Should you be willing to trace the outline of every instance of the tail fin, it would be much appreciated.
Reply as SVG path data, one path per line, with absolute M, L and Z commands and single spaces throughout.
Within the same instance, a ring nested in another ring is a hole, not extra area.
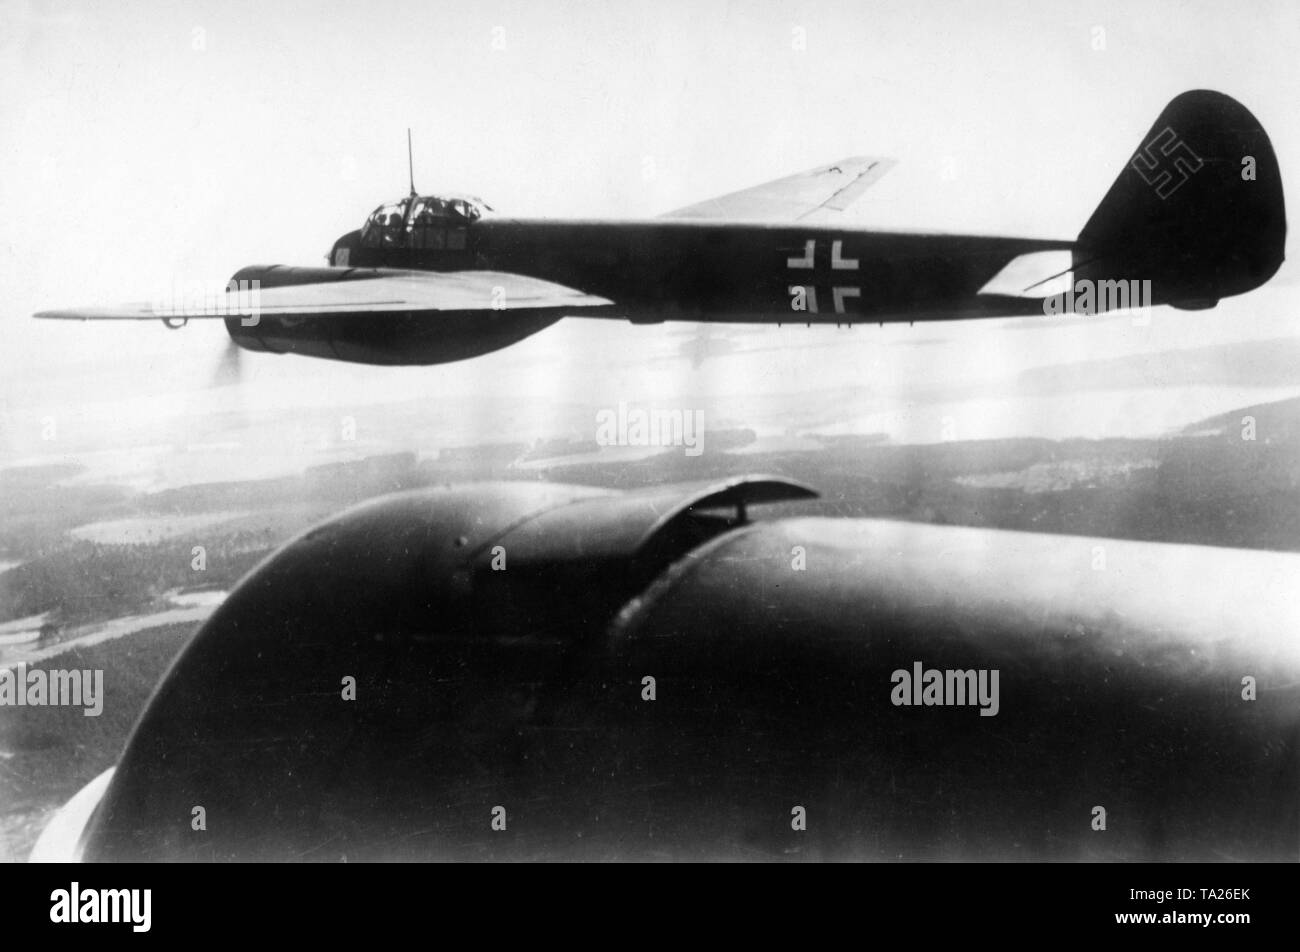
M 1269 137 L 1252 114 L 1232 98 L 1206 89 L 1184 92 L 1168 104 L 1083 229 L 1074 252 L 1074 277 L 1094 280 L 1150 280 L 1152 302 L 1191 308 L 1214 306 L 1220 298 L 1259 287 L 1275 273 L 1283 260 L 1286 225 L 1280 171 Z

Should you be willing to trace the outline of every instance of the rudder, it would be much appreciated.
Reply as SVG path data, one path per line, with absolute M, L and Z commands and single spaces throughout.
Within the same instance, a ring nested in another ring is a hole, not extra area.
M 1280 170 L 1269 138 L 1255 117 L 1233 98 L 1210 90 L 1195 90 L 1181 94 L 1168 104 L 1080 233 L 1074 256 L 1075 279 L 1151 281 L 1152 302 L 1192 308 L 1213 306 L 1220 298 L 1251 290 L 1269 280 L 1283 261 L 1286 226 Z

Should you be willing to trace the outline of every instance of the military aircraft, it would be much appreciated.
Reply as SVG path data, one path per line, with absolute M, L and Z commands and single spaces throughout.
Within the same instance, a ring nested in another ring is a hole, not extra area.
M 744 474 L 622 492 L 528 481 L 425 488 L 368 501 L 306 530 L 252 570 L 192 637 L 149 702 L 116 765 L 85 786 L 49 821 L 32 858 L 99 861 L 457 859 L 1295 859 L 1300 836 L 1300 554 L 800 514 L 816 489 L 781 476 Z M 811 224 L 744 224 L 743 211 L 793 201 L 794 216 L 846 204 L 875 170 L 848 162 L 717 202 L 716 210 L 646 224 L 498 221 L 472 199 L 407 198 L 334 244 L 331 269 L 245 269 L 267 281 L 261 322 L 226 319 L 237 344 L 381 363 L 445 359 L 583 308 L 632 319 L 791 320 L 789 286 L 819 291 L 799 320 L 919 319 L 1043 311 L 1023 259 L 1062 248 L 1082 280 L 1152 280 L 1163 303 L 1194 308 L 1262 284 L 1280 264 L 1285 225 L 1276 161 L 1263 131 L 1243 108 L 1214 92 L 1175 98 L 1075 243 L 864 233 Z M 483 303 L 493 282 L 510 282 L 503 314 Z
M 32 859 L 94 861 L 540 859 L 777 859 L 1296 860 L 1300 830 L 1300 554 L 799 514 L 816 490 L 780 476 L 742 475 L 623 492 L 529 481 L 424 488 L 368 501 L 306 531 L 250 572 L 192 638 L 153 695 L 117 763 L 72 798 L 47 825 Z M 775 504 L 785 513 L 750 515 Z
M 1279 167 L 1267 134 L 1247 109 L 1224 94 L 1197 89 L 1169 102 L 1075 241 L 867 231 L 834 221 L 893 164 L 887 159 L 854 157 L 688 207 L 651 221 L 535 220 L 498 215 L 478 198 L 416 194 L 378 207 L 360 229 L 342 235 L 329 251 L 329 267 L 253 266 L 237 271 L 220 306 L 192 308 L 179 302 L 43 311 L 36 317 L 75 319 L 160 319 L 175 327 L 194 317 L 223 317 L 233 342 L 245 349 L 377 364 L 439 364 L 505 348 L 568 315 L 625 319 L 633 322 L 836 323 L 923 321 L 1068 312 L 1095 313 L 1143 304 L 1202 309 L 1267 282 L 1284 260 L 1285 216 Z

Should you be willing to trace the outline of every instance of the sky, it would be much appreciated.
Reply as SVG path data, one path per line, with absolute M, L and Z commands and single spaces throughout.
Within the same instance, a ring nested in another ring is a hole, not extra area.
M 98 326 L 33 322 L 31 312 L 48 307 L 144 300 L 177 281 L 220 281 L 249 263 L 319 264 L 334 239 L 407 190 L 405 128 L 412 128 L 416 187 L 426 192 L 473 192 L 503 212 L 531 216 L 645 217 L 854 153 L 894 157 L 899 164 L 866 194 L 850 216 L 863 227 L 1073 238 L 1168 100 L 1188 88 L 1215 88 L 1242 101 L 1269 131 L 1288 186 L 1299 181 L 1300 21 L 1292 2 L 856 2 L 852 3 L 596 2 L 47 3 L 0 1 L 0 448 L 0 463 L 37 460 L 115 445 L 135 452 L 213 409 L 428 400 L 461 409 L 456 441 L 491 426 L 539 439 L 567 431 L 547 409 L 579 402 L 731 400 L 718 412 L 781 430 L 783 408 L 806 393 L 839 394 L 833 415 L 792 414 L 826 430 L 883 427 L 897 438 L 925 439 L 934 425 L 897 423 L 921 403 L 965 416 L 971 436 L 1157 433 L 1248 400 L 1300 394 L 1300 379 L 1276 379 L 1248 394 L 1161 380 L 1171 364 L 1154 360 L 1149 384 L 1045 402 L 1021 402 L 1024 375 L 1047 367 L 1252 342 L 1228 376 L 1243 386 L 1276 340 L 1295 337 L 1296 286 L 1290 264 L 1266 288 L 1197 315 L 1158 309 L 1149 328 L 1121 320 L 1019 333 L 992 322 L 877 329 L 726 329 L 738 354 L 694 365 L 677 357 L 686 329 L 569 320 L 507 351 L 461 364 L 394 371 L 246 354 L 244 387 L 207 389 L 226 340 L 216 323 L 170 332 L 155 324 Z M 85 442 L 50 445 L 37 434 L 46 418 L 68 420 Z M 481 406 L 506 407 L 485 422 Z

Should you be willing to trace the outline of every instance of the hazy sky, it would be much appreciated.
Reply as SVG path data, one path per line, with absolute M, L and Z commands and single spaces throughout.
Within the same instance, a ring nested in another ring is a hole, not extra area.
M 62 401 L 129 400 L 205 381 L 224 344 L 224 331 L 210 324 L 173 334 L 157 326 L 53 325 L 28 318 L 40 307 L 146 299 L 174 280 L 217 279 L 251 263 L 318 264 L 336 236 L 359 225 L 373 206 L 406 193 L 405 127 L 413 128 L 417 188 L 479 193 L 499 210 L 528 215 L 646 216 L 853 153 L 892 156 L 900 162 L 860 203 L 855 219 L 879 227 L 1073 238 L 1168 99 L 1189 88 L 1213 87 L 1240 99 L 1270 131 L 1288 187 L 1299 181 L 1300 21 L 1294 2 L 906 2 L 888 3 L 557 2 L 51 3 L 0 1 L 0 341 L 0 403 L 10 414 L 10 437 L 40 412 L 52 381 L 63 381 Z M 1064 360 L 1288 334 L 1296 299 L 1287 289 L 1289 265 L 1270 288 L 1178 325 L 1164 311 L 1153 334 L 1003 333 L 953 326 L 853 338 L 840 373 L 851 378 L 855 360 L 871 360 L 879 386 L 901 386 L 900 372 L 962 374 L 962 352 L 927 361 L 881 360 L 881 345 L 913 343 L 920 337 L 979 343 L 984 364 L 1013 377 L 1025 368 Z M 520 361 L 543 384 L 613 352 L 625 357 L 667 346 L 669 329 L 622 326 L 586 334 L 581 323 L 518 355 L 410 372 L 317 366 L 302 373 L 312 386 L 452 388 L 466 401 Z M 251 356 L 252 374 L 295 378 L 307 361 Z M 742 379 L 685 381 L 681 392 L 765 385 Z M 830 339 L 756 333 L 784 347 Z M 528 354 L 572 365 L 533 367 Z M 793 364 L 772 372 L 785 379 L 801 371 Z

